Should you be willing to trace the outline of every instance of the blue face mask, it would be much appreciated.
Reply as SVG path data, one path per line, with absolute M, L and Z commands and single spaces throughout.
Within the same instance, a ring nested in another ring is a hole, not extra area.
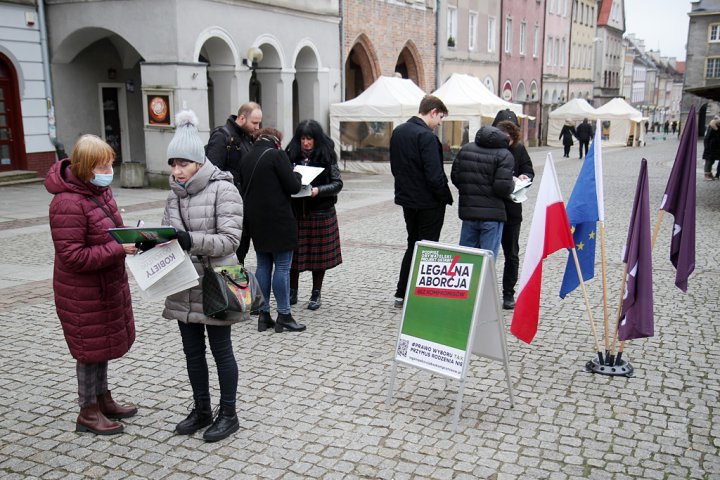
M 114 172 L 109 174 L 103 174 L 95 173 L 93 179 L 89 181 L 94 185 L 101 187 L 105 187 L 110 185 L 113 179 Z

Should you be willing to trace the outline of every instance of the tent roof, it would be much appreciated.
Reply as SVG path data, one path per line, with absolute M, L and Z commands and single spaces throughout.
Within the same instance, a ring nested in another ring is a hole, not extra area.
M 562 105 L 549 113 L 549 118 L 554 118 L 576 120 L 587 118 L 596 118 L 596 109 L 591 106 L 584 98 L 575 98 Z
M 596 118 L 605 119 L 629 119 L 633 121 L 639 121 L 643 118 L 641 112 L 629 105 L 623 98 L 617 97 L 595 110 Z
M 505 109 L 510 109 L 520 116 L 522 112 L 522 105 L 505 101 L 488 90 L 481 80 L 476 77 L 467 74 L 453 73 L 447 81 L 432 94 L 443 100 L 449 111 L 449 116 L 478 115 L 494 118 L 498 111 Z
M 417 114 L 420 102 L 425 94 L 412 80 L 394 77 L 380 76 L 376 81 L 357 97 L 345 102 L 332 104 L 330 108 L 331 116 L 356 119 L 357 121 L 408 117 Z

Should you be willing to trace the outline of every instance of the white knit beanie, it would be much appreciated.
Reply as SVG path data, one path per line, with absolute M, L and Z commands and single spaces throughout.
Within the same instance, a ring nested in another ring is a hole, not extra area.
M 167 148 L 167 157 L 169 165 L 174 158 L 189 160 L 202 165 L 205 161 L 205 156 L 204 145 L 199 135 L 197 126 L 199 122 L 197 115 L 191 110 L 183 110 L 176 115 L 176 131 Z

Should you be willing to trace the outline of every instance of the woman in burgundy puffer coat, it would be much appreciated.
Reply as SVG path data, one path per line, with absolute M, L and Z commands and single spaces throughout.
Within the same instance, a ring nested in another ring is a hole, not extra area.
M 103 435 L 123 432 L 123 425 L 112 419 L 132 417 L 137 411 L 137 407 L 117 405 L 113 400 L 107 384 L 108 361 L 122 357 L 129 350 L 135 339 L 135 330 L 131 299 L 125 265 L 125 256 L 136 252 L 135 245 L 119 245 L 107 232 L 107 228 L 122 227 L 123 223 L 109 185 L 113 174 L 112 165 L 115 155 L 111 147 L 96 135 L 84 135 L 76 143 L 70 158 L 56 163 L 52 166 L 45 181 L 46 188 L 54 197 L 50 205 L 49 218 L 55 253 L 53 284 L 56 308 L 71 355 L 76 359 L 80 412 L 76 424 L 76 432 L 88 431 Z

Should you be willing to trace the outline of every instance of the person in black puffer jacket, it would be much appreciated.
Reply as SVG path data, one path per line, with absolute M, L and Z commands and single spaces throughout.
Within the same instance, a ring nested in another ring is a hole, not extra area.
M 503 225 L 506 220 L 504 198 L 508 197 L 514 188 L 513 175 L 514 159 L 508 148 L 508 135 L 494 127 L 486 126 L 477 131 L 474 143 L 467 143 L 458 153 L 452 165 L 451 177 L 452 183 L 459 189 L 459 216 L 462 221 L 460 245 L 491 250 L 496 259 L 501 240 Z
M 308 270 L 312 271 L 313 286 L 307 309 L 316 310 L 321 307 L 321 290 L 326 270 L 330 269 L 342 263 L 339 231 L 335 206 L 338 194 L 343 186 L 333 142 L 323 131 L 321 126 L 316 120 L 305 120 L 299 124 L 286 150 L 293 165 L 302 165 L 320 167 L 324 169 L 311 183 L 311 196 L 291 199 L 298 226 L 298 245 L 294 251 L 290 277 L 290 305 L 297 303 L 300 272 Z

